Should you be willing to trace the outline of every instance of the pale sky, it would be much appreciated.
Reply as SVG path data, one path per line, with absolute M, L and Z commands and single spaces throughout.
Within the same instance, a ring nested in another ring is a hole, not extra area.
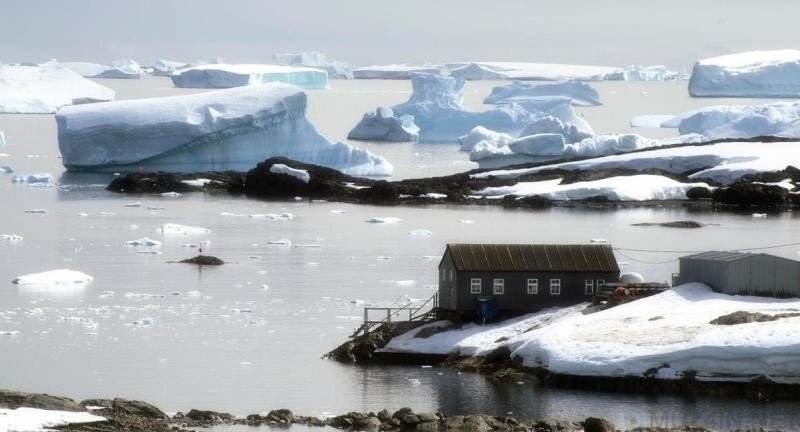
M 49 60 L 106 62 L 129 55 L 145 65 L 159 58 L 188 61 L 219 56 L 229 62 L 268 62 L 273 52 L 321 51 L 336 59 L 359 65 L 401 62 L 485 60 L 555 62 L 623 66 L 630 64 L 664 64 L 687 71 L 697 58 L 753 49 L 797 48 L 800 37 L 800 26 L 796 25 L 800 4 L 797 0 L 676 0 L 666 1 L 644 0 L 407 0 L 403 1 L 349 0 L 0 0 L 0 62 L 42 61 Z

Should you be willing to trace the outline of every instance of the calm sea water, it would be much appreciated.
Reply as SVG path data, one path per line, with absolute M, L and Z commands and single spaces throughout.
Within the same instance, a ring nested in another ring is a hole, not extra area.
M 609 394 L 541 388 L 530 384 L 499 384 L 480 376 L 441 368 L 344 366 L 319 357 L 340 343 L 359 325 L 363 306 L 403 304 L 428 298 L 436 291 L 436 265 L 446 242 L 583 242 L 602 237 L 619 247 L 689 251 L 748 247 L 800 241 L 795 214 L 784 213 L 762 218 L 734 214 L 694 213 L 679 209 L 509 211 L 497 208 L 352 206 L 333 203 L 269 202 L 194 193 L 173 200 L 157 196 L 121 196 L 103 190 L 110 178 L 102 175 L 62 175 L 52 115 L 20 116 L 0 116 L 0 129 L 6 132 L 8 144 L 0 163 L 13 165 L 20 173 L 48 171 L 61 180 L 59 188 L 35 188 L 10 183 L 10 176 L 0 177 L 0 234 L 19 234 L 25 239 L 17 244 L 0 243 L 0 350 L 0 387 L 62 394 L 77 398 L 116 396 L 143 399 L 171 411 L 201 408 L 245 414 L 283 407 L 308 415 L 409 406 L 422 411 L 512 413 L 521 417 L 581 419 L 590 415 L 612 418 L 619 426 L 690 423 L 725 429 L 760 425 L 790 429 L 798 403 L 756 404 L 741 400 L 706 398 L 692 401 L 673 397 Z M 683 83 L 599 83 L 605 106 L 579 109 L 599 132 L 625 131 L 631 115 L 673 113 L 722 101 L 688 99 Z M 334 81 L 331 90 L 311 93 L 310 117 L 324 134 L 342 138 L 366 110 L 406 100 L 410 91 L 408 81 Z M 459 172 L 472 166 L 454 144 L 365 144 L 394 162 L 398 178 Z M 10 284 L 14 276 L 65 267 L 92 274 L 94 282 L 83 289 L 36 289 Z M 629 253 L 619 256 L 626 270 L 638 271 L 655 281 L 667 280 L 676 269 L 676 253 Z M 124 98 L 179 94 L 166 79 L 150 78 L 139 81 L 103 81 Z M 202 269 L 167 262 L 192 256 L 201 241 L 208 252 L 230 262 L 223 267 Z M 690 218 L 710 225 L 699 230 L 631 227 L 632 223 L 665 221 Z M 163 236 L 155 228 L 167 222 L 206 227 L 213 232 L 199 236 Z M 468 83 L 467 105 L 477 108 L 494 83 Z M 165 242 L 160 249 L 126 247 L 124 242 L 146 236 Z M 377 216 L 397 216 L 403 221 L 391 225 L 365 224 L 364 219 Z M 248 215 L 289 212 L 293 220 L 269 220 Z M 796 259 L 798 248 L 782 248 L 773 252 Z M 670 130 L 639 130 L 653 137 L 671 134 Z M 434 232 L 429 237 L 409 234 L 420 227 Z M 270 245 L 281 238 L 291 240 L 292 246 Z M 44 215 L 24 212 L 34 207 L 48 210 Z M 125 206 L 140 201 L 141 207 Z

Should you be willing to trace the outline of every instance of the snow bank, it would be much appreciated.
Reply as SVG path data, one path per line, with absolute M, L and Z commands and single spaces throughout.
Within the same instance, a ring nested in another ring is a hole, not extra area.
M 474 178 L 485 178 L 491 176 L 502 178 L 515 178 L 522 175 L 543 170 L 559 168 L 571 170 L 585 170 L 619 168 L 625 168 L 640 171 L 650 169 L 660 169 L 671 173 L 682 174 L 692 172 L 689 178 L 711 179 L 724 185 L 729 184 L 745 175 L 760 172 L 772 172 L 785 169 L 788 165 L 800 166 L 800 155 L 797 142 L 754 143 L 750 142 L 728 142 L 708 145 L 689 145 L 660 149 L 656 148 L 634 153 L 607 156 L 577 161 L 546 165 L 530 168 L 507 170 L 496 170 L 473 174 Z
M 128 58 L 124 58 L 119 60 L 113 61 L 110 65 L 106 65 L 86 62 L 66 62 L 62 63 L 54 62 L 49 62 L 48 65 L 58 65 L 74 71 L 84 77 L 89 78 L 126 79 L 139 79 L 143 72 L 142 68 L 135 60 Z
M 328 74 L 323 70 L 314 68 L 261 64 L 207 64 L 183 69 L 170 77 L 176 87 L 191 88 L 227 88 L 277 82 L 296 85 L 306 89 L 328 89 Z
M 513 104 L 482 112 L 473 112 L 463 106 L 463 90 L 465 81 L 446 76 L 430 74 L 415 74 L 411 77 L 413 93 L 407 102 L 391 107 L 396 116 L 412 115 L 416 124 L 420 128 L 420 141 L 446 141 L 454 142 L 461 136 L 466 134 L 475 127 L 480 125 L 493 130 L 505 132 L 518 131 L 530 117 L 526 110 Z
M 78 271 L 66 269 L 59 269 L 38 273 L 28 274 L 19 276 L 11 282 L 19 285 L 44 285 L 48 286 L 71 285 L 84 285 L 92 282 L 93 277 Z
M 467 80 L 503 80 L 508 78 L 507 74 L 495 70 L 489 67 L 475 63 L 448 65 L 449 74 L 455 78 Z
M 346 63 L 338 61 L 329 61 L 324 53 L 313 51 L 312 52 L 290 53 L 276 53 L 272 56 L 274 64 L 293 66 L 300 66 L 317 68 L 325 70 L 328 74 L 328 78 L 339 79 L 353 79 L 352 67 Z
M 576 65 L 541 63 L 515 62 L 473 62 L 476 64 L 507 75 L 509 79 L 518 80 L 530 80 L 561 81 L 566 80 L 597 81 L 602 80 L 608 75 L 619 71 L 621 69 L 614 67 L 584 65 Z M 456 67 L 460 64 L 453 64 L 452 67 Z
M 87 412 L 78 412 L 47 410 L 33 408 L 22 407 L 13 409 L 0 408 L 0 431 L 5 432 L 40 431 L 51 430 L 73 424 L 83 424 L 101 422 L 106 421 L 106 418 L 94 415 Z
M 555 83 L 546 83 L 534 84 L 517 81 L 501 86 L 494 87 L 489 95 L 484 99 L 484 103 L 489 104 L 502 104 L 527 99 L 569 98 L 573 105 L 586 106 L 593 106 L 602 105 L 598 92 L 587 83 L 578 81 L 570 81 Z
M 410 79 L 413 74 L 417 73 L 440 74 L 443 72 L 442 67 L 433 65 L 418 66 L 402 64 L 393 64 L 389 65 L 384 65 L 363 67 L 357 68 L 353 70 L 353 77 L 356 79 L 386 79 L 401 80 Z
M 192 172 L 222 170 L 248 170 L 268 157 L 281 156 L 307 163 L 322 165 L 356 175 L 390 175 L 393 167 L 384 158 L 345 143 L 333 143 L 319 133 L 306 118 L 307 96 L 299 87 L 274 83 L 188 95 L 66 107 L 57 113 L 59 144 L 65 167 L 70 170 L 85 170 L 111 172 L 133 171 L 141 167 L 146 171 Z
M 26 114 L 53 113 L 61 107 L 72 104 L 114 100 L 114 91 L 93 82 L 68 69 L 55 67 L 15 66 L 0 65 L 0 113 L 21 113 Z
M 292 168 L 284 164 L 274 164 L 270 167 L 269 172 L 278 174 L 282 174 L 290 176 L 295 178 L 305 183 L 309 183 L 310 177 L 308 171 L 299 169 Z
M 378 107 L 374 113 L 366 113 L 361 120 L 349 133 L 346 138 L 356 140 L 385 141 L 393 142 L 416 141 L 419 139 L 419 129 L 415 123 L 413 116 L 407 115 L 399 117 L 395 117 L 392 109 L 387 107 Z
M 751 51 L 699 60 L 694 66 L 689 84 L 689 93 L 693 96 L 726 97 L 800 97 L 800 50 L 785 49 L 770 51 Z
M 709 188 L 707 183 L 682 183 L 666 177 L 657 175 L 633 175 L 612 177 L 604 179 L 568 184 L 561 184 L 562 179 L 533 182 L 520 182 L 511 186 L 490 187 L 474 192 L 476 196 L 499 197 L 508 195 L 521 196 L 541 196 L 552 200 L 561 201 L 582 200 L 599 197 L 614 201 L 682 200 L 687 199 L 686 193 L 689 189 L 697 187 Z

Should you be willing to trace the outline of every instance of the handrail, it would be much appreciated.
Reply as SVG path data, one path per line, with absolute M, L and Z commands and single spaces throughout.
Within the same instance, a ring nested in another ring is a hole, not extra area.
M 436 293 L 417 307 L 411 307 L 412 303 L 409 303 L 399 308 L 385 307 L 364 307 L 364 320 L 361 326 L 355 332 L 352 337 L 356 336 L 363 330 L 364 335 L 368 334 L 370 329 L 376 326 L 391 322 L 393 317 L 399 316 L 402 311 L 408 310 L 408 321 L 413 321 L 422 317 L 438 307 L 438 293 Z M 386 317 L 377 321 L 369 319 L 369 311 L 386 311 Z M 418 313 L 425 307 L 433 301 L 431 309 L 423 314 Z

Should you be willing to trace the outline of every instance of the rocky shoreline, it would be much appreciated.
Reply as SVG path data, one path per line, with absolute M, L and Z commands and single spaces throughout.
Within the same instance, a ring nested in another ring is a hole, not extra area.
M 67 425 L 57 429 L 72 432 L 184 432 L 221 425 L 238 425 L 274 427 L 284 429 L 293 425 L 302 425 L 308 427 L 327 427 L 344 430 L 375 431 L 412 431 L 427 432 L 450 431 L 478 432 L 501 431 L 528 432 L 613 432 L 617 430 L 614 424 L 605 419 L 590 417 L 578 422 L 554 419 L 526 420 L 508 416 L 496 416 L 478 413 L 448 414 L 437 412 L 416 412 L 410 408 L 402 408 L 393 412 L 385 409 L 378 412 L 352 412 L 325 418 L 297 415 L 287 409 L 278 409 L 259 414 L 253 414 L 242 417 L 216 411 L 192 409 L 185 413 L 180 412 L 170 417 L 158 408 L 145 402 L 118 398 L 112 399 L 90 399 L 78 403 L 68 398 L 48 395 L 4 390 L 0 390 L 0 408 L 13 409 L 24 407 L 52 410 L 80 412 L 88 412 L 108 419 L 103 422 Z M 670 428 L 662 424 L 627 430 L 631 432 L 706 432 L 711 430 L 699 427 L 685 426 Z
M 690 178 L 691 172 L 678 174 L 656 169 L 639 171 L 619 168 L 588 170 L 549 169 L 512 179 L 489 178 L 473 178 L 472 175 L 490 170 L 475 170 L 446 176 L 389 181 L 349 176 L 333 169 L 278 157 L 265 160 L 248 172 L 212 172 L 185 174 L 171 173 L 131 173 L 115 178 L 106 188 L 111 191 L 130 194 L 151 194 L 171 192 L 194 192 L 223 193 L 272 200 L 302 199 L 378 205 L 430 205 L 434 204 L 502 206 L 506 208 L 539 209 L 554 207 L 619 208 L 669 206 L 712 211 L 716 210 L 745 211 L 756 209 L 786 210 L 800 207 L 800 196 L 773 184 L 787 179 L 800 184 L 800 169 L 790 166 L 780 171 L 746 175 L 732 184 L 723 187 L 710 179 Z M 510 186 L 520 182 L 542 181 L 562 178 L 562 185 L 634 174 L 648 174 L 664 176 L 681 182 L 705 182 L 717 189 L 693 188 L 687 192 L 688 200 L 641 201 L 613 201 L 598 196 L 582 200 L 558 201 L 539 196 L 506 196 L 500 199 L 473 197 L 473 191 L 489 187 Z M 282 164 L 294 169 L 306 171 L 310 176 L 309 182 L 283 174 L 270 172 L 273 164 Z M 581 160 L 577 158 L 517 165 L 507 168 L 527 168 L 561 162 Z M 705 144 L 713 144 L 731 140 L 717 140 Z M 761 142 L 770 139 L 761 136 Z

